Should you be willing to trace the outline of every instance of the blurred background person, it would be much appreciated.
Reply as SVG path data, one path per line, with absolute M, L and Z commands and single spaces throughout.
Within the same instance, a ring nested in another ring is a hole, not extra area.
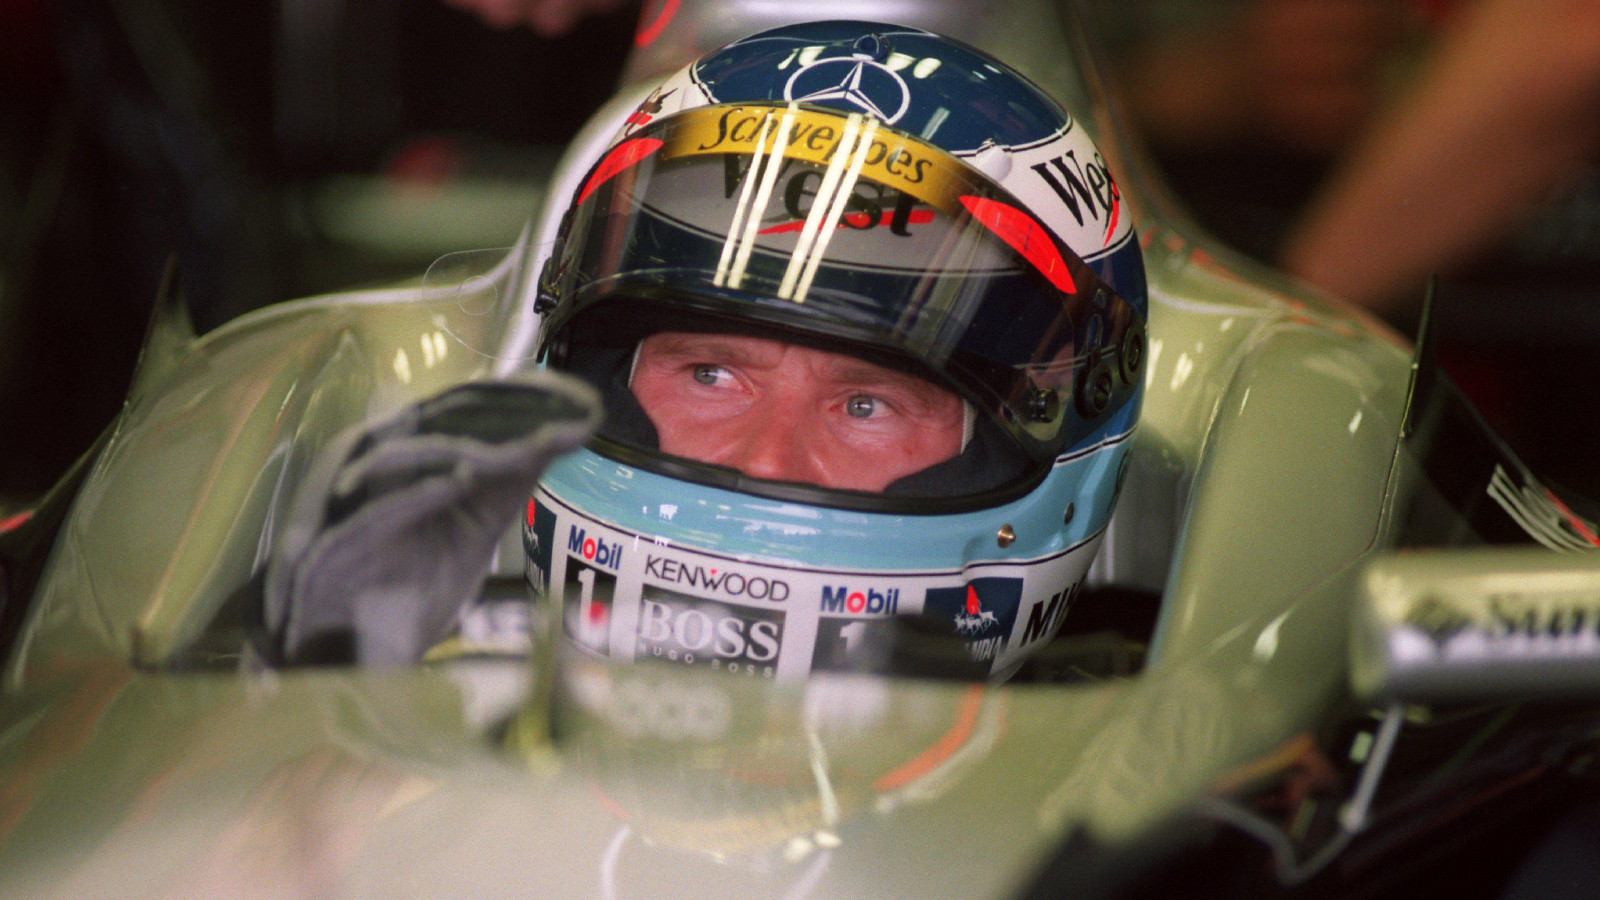
M 1426 68 L 1371 126 L 1361 132 L 1350 153 L 1287 238 L 1281 256 L 1285 268 L 1347 300 L 1394 318 L 1409 317 L 1429 274 L 1460 274 L 1485 255 L 1516 253 L 1508 244 L 1541 213 L 1584 184 L 1600 154 L 1600 5 L 1589 0 L 1483 0 L 1465 7 L 1448 23 Z M 1589 248 L 1579 247 L 1579 233 L 1551 248 L 1551 263 L 1595 249 L 1592 222 Z
M 1584 0 L 1145 0 L 1098 5 L 1113 51 L 1115 84 L 1178 196 L 1206 229 L 1233 247 L 1385 317 L 1401 330 L 1415 335 L 1424 288 L 1431 274 L 1440 276 L 1431 329 L 1447 369 L 1536 472 L 1591 496 L 1600 496 L 1600 477 L 1590 461 L 1600 435 L 1593 385 L 1600 383 L 1600 308 L 1594 287 L 1600 270 L 1600 5 Z
M 1423 283 L 1435 273 L 1440 279 L 1432 320 L 1445 366 L 1537 473 L 1591 497 L 1600 497 L 1600 476 L 1592 462 L 1600 439 L 1600 135 L 1600 5 L 1589 0 L 1478 0 L 1451 5 L 1433 47 L 1417 75 L 1363 132 L 1287 236 L 1279 257 L 1285 269 L 1409 329 L 1416 328 Z
M 1355 136 L 1372 120 L 1395 79 L 1398 62 L 1421 33 L 1417 11 L 1403 0 L 1100 0 L 1094 5 L 1110 50 L 1111 72 L 1120 97 L 1173 188 L 1202 225 L 1227 244 L 1265 262 L 1275 258 L 1290 223 Z

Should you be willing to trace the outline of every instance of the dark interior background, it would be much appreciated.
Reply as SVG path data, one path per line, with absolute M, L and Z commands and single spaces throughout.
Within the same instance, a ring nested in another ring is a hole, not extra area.
M 201 332 L 270 302 L 421 274 L 454 240 L 509 245 L 558 149 L 614 88 L 638 12 L 636 4 L 583 20 L 566 36 L 544 39 L 526 28 L 496 29 L 437 0 L 8 0 L 0 6 L 0 282 L 0 512 L 26 503 L 49 487 L 113 419 L 125 394 L 165 261 L 176 256 L 187 301 Z M 1600 177 L 1591 171 L 1550 212 L 1480 264 L 1441 282 L 1435 314 L 1447 366 L 1494 424 L 1535 468 L 1559 484 L 1600 497 L 1600 476 L 1589 458 L 1600 437 L 1594 386 L 1600 383 L 1600 311 L 1594 284 L 1600 269 Z M 1251 138 L 1199 146 L 1155 140 L 1152 148 L 1179 195 L 1207 228 L 1235 247 L 1266 262 L 1331 163 L 1331 156 Z M 492 194 L 501 205 L 446 234 L 429 234 L 427 205 L 401 222 L 399 200 L 419 187 L 465 203 Z M 1141 0 L 1115 9 L 1205 7 L 1191 0 Z

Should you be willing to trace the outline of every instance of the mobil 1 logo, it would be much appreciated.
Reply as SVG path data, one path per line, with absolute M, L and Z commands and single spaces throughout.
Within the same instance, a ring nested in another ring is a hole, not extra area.
M 654 659 L 750 676 L 774 677 L 782 642 L 785 616 L 783 611 L 706 600 L 647 585 L 643 589 L 639 611 L 635 659 Z
M 591 650 L 602 653 L 608 652 L 610 622 L 612 617 L 617 580 L 616 575 L 568 556 L 563 596 L 564 626 L 568 637 Z
M 603 534 L 591 533 L 583 527 L 573 526 L 568 529 L 563 602 L 563 625 L 568 636 L 580 644 L 602 654 L 608 651 L 610 625 L 616 590 L 616 572 L 622 561 L 623 547 L 620 541 L 610 540 Z
M 854 586 L 847 584 L 823 584 L 821 591 L 817 629 L 811 667 L 813 671 L 887 672 L 890 668 L 890 655 L 897 637 L 895 618 L 899 611 L 900 588 Z

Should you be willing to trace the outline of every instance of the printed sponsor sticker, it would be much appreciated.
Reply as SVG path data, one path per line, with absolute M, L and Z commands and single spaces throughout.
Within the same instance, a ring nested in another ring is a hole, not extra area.
M 1023 589 L 1023 578 L 980 577 L 958 586 L 928 590 L 922 615 L 942 623 L 949 622 L 956 634 L 966 642 L 967 651 L 975 662 L 992 664 L 999 656 L 1016 620 Z
M 776 149 L 784 157 L 826 166 L 838 152 L 855 152 L 858 127 L 836 113 L 810 109 L 753 104 L 728 107 L 705 107 L 683 112 L 668 133 L 661 154 L 664 159 L 705 154 L 734 154 L 753 157 L 759 151 L 766 153 L 781 137 L 783 144 Z M 872 128 L 861 137 L 867 143 L 861 150 L 861 175 L 950 213 L 960 212 L 958 198 L 972 179 L 955 158 L 915 137 Z
M 775 675 L 783 634 L 785 613 L 781 611 L 727 603 L 708 602 L 700 598 L 648 586 L 644 588 L 638 620 L 635 659 L 651 658 L 727 671 L 769 677 Z
M 654 660 L 755 677 L 802 677 L 812 671 L 888 671 L 904 617 L 921 618 L 921 628 L 958 639 L 970 663 L 959 666 L 977 677 L 1008 670 L 1030 647 L 1055 635 L 1098 546 L 1098 538 L 1041 560 L 980 562 L 945 572 L 896 574 L 879 571 L 845 571 L 736 560 L 617 529 L 583 515 L 541 490 L 524 531 L 531 580 L 543 579 L 562 608 L 567 638 L 595 653 L 628 660 Z

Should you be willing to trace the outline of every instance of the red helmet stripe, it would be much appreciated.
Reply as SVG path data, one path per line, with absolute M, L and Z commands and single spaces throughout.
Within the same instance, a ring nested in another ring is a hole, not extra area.
M 1077 290 L 1066 263 L 1048 233 L 1029 215 L 1004 203 L 970 195 L 961 195 L 960 200 L 972 216 L 1031 263 L 1056 287 L 1066 293 L 1075 294 Z
M 1119 190 L 1114 182 L 1111 186 L 1112 203 L 1108 218 L 1108 222 L 1103 246 L 1109 243 L 1115 232 L 1119 216 L 1121 203 Z
M 599 165 L 590 177 L 580 193 L 576 203 L 581 205 L 591 193 L 611 178 L 653 154 L 663 146 L 663 141 L 655 138 L 637 138 L 624 142 L 613 149 Z

